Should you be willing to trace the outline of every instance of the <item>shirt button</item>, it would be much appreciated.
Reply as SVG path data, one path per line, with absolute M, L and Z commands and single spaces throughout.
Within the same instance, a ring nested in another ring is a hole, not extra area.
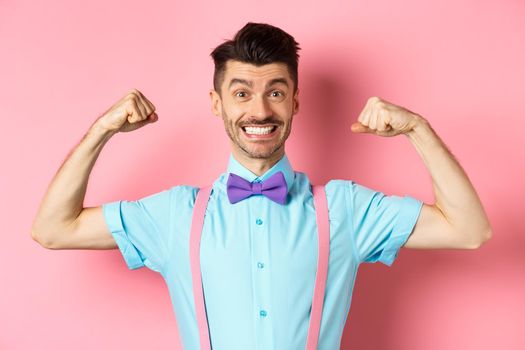
M 259 269 L 260 267 L 262 269 L 264 266 L 264 264 L 260 262 L 259 261 L 257 265 Z
M 267 316 L 267 312 L 265 310 L 261 310 L 260 312 L 260 316 L 265 317 Z
M 256 224 L 258 225 L 262 225 L 263 221 L 259 218 L 257 219 L 256 220 Z

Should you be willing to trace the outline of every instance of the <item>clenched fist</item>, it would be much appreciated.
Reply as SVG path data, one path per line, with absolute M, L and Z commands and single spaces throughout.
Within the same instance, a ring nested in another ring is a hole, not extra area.
M 370 133 L 388 137 L 400 134 L 405 134 L 414 129 L 416 125 L 424 120 L 421 116 L 403 107 L 395 105 L 377 97 L 370 97 L 358 118 L 358 122 L 351 124 L 351 131 L 358 133 Z
M 155 107 L 141 92 L 136 89 L 133 89 L 116 103 L 96 121 L 97 125 L 104 130 L 112 132 L 127 132 L 135 130 L 147 124 L 155 122 L 159 119 L 155 111 Z

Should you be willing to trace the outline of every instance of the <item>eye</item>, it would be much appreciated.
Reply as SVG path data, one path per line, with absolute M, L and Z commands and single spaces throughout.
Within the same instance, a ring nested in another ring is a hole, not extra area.
M 284 95 L 281 91 L 275 90 L 271 92 L 271 96 L 274 97 L 280 97 Z
M 247 92 L 242 91 L 237 91 L 239 92 L 236 92 L 235 96 L 243 98 L 244 96 L 245 98 L 247 94 L 245 93 Z

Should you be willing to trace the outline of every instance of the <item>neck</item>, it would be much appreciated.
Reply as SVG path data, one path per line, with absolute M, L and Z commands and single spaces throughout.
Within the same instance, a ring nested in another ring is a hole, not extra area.
M 268 170 L 276 164 L 284 155 L 284 147 L 282 150 L 275 153 L 268 158 L 252 158 L 243 153 L 233 150 L 232 154 L 237 161 L 252 172 L 258 176 L 262 175 Z

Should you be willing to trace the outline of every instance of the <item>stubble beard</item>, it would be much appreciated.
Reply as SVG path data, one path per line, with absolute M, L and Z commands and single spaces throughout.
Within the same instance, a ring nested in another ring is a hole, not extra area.
M 266 149 L 263 151 L 252 150 L 245 144 L 241 141 L 239 133 L 243 132 L 234 122 L 229 119 L 226 113 L 222 109 L 222 116 L 224 123 L 225 130 L 230 140 L 234 143 L 236 147 L 243 151 L 248 157 L 255 159 L 267 159 L 274 155 L 279 150 L 284 147 L 285 142 L 289 135 L 291 130 L 291 125 L 293 117 L 290 119 L 290 123 L 288 124 L 279 123 L 279 128 L 286 127 L 284 135 L 280 138 L 276 145 L 270 149 Z

